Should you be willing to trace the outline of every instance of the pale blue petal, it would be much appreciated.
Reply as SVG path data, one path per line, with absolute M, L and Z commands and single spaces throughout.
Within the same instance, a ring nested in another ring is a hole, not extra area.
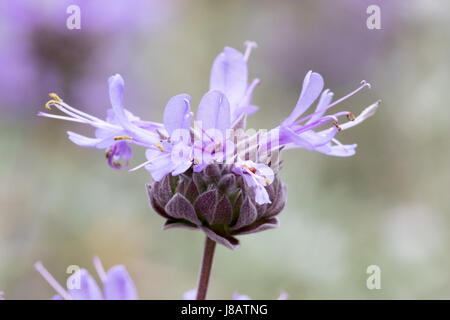
M 320 74 L 309 71 L 306 76 L 304 80 L 302 90 L 300 96 L 294 109 L 291 114 L 282 124 L 286 126 L 293 124 L 311 105 L 319 96 L 323 88 L 324 84 L 324 80 Z
M 218 55 L 215 60 L 212 67 L 210 79 L 210 90 L 218 90 L 224 93 L 229 100 L 231 107 L 234 109 L 239 103 L 244 96 L 246 92 L 248 81 L 248 71 L 247 64 L 242 53 L 230 47 L 225 47 L 223 52 Z
M 180 94 L 171 98 L 167 104 L 165 109 L 163 118 L 164 120 L 164 126 L 170 135 L 174 130 L 179 129 L 189 129 L 191 120 L 190 113 L 190 108 L 189 103 L 191 99 L 189 95 L 185 94 Z
M 222 92 L 218 91 L 211 91 L 204 95 L 199 105 L 197 116 L 197 120 L 201 121 L 203 130 L 207 130 L 212 128 L 220 130 L 224 136 L 226 129 L 230 128 L 231 123 L 230 116 L 230 106 L 227 98 Z
M 84 147 L 97 147 L 97 146 L 102 140 L 103 139 L 93 138 L 88 137 L 69 131 L 67 132 L 69 140 L 78 145 Z

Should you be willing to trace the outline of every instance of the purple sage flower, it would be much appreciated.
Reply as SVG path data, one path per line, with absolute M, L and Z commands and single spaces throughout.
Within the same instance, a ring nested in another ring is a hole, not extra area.
M 229 102 L 231 123 L 238 119 L 240 115 L 244 113 L 248 115 L 252 114 L 258 111 L 258 107 L 251 104 L 251 99 L 255 88 L 260 82 L 259 78 L 254 79 L 249 85 L 248 80 L 248 69 L 247 64 L 252 48 L 257 47 L 256 42 L 246 41 L 246 50 L 244 54 L 233 48 L 225 47 L 223 52 L 218 55 L 214 61 L 211 72 L 210 81 L 210 90 L 216 90 L 225 94 Z
M 68 288 L 64 289 L 45 268 L 40 261 L 35 264 L 36 269 L 57 293 L 52 300 L 104 300 L 137 300 L 138 297 L 135 286 L 124 266 L 120 265 L 113 266 L 106 273 L 99 259 L 95 256 L 94 261 L 94 265 L 103 286 L 103 291 L 94 279 L 85 268 L 76 271 L 68 278 L 67 282 Z
M 109 78 L 109 91 L 112 108 L 108 110 L 106 121 L 88 114 L 70 106 L 64 102 L 55 94 L 49 94 L 53 99 L 46 104 L 47 109 L 51 110 L 50 105 L 55 107 L 65 114 L 64 116 L 57 115 L 41 112 L 37 114 L 41 116 L 88 124 L 95 128 L 95 138 L 88 137 L 69 131 L 67 132 L 70 140 L 78 146 L 105 149 L 108 163 L 113 169 L 120 169 L 123 167 L 119 160 L 126 159 L 125 168 L 128 164 L 128 160 L 132 157 L 132 151 L 128 143 L 132 143 L 144 146 L 150 147 L 159 142 L 159 138 L 155 131 L 161 126 L 157 124 L 142 121 L 124 108 L 123 101 L 124 81 L 120 75 L 115 75 Z
M 375 112 L 381 101 L 378 101 L 367 108 L 356 118 L 350 111 L 342 111 L 329 115 L 324 115 L 330 108 L 347 99 L 361 90 L 365 87 L 370 87 L 369 83 L 362 81 L 360 87 L 344 97 L 332 103 L 333 94 L 329 89 L 322 91 L 324 84 L 324 80 L 320 74 L 309 71 L 304 79 L 302 91 L 295 107 L 291 114 L 281 124 L 279 128 L 280 144 L 288 149 L 291 148 L 305 148 L 309 150 L 314 150 L 328 155 L 344 157 L 355 155 L 356 144 L 348 145 L 344 145 L 334 138 L 337 133 L 350 128 L 360 123 L 375 113 Z M 320 96 L 315 111 L 306 116 L 300 118 Z M 315 132 L 314 129 L 330 122 L 334 125 L 330 128 Z M 349 121 L 343 124 L 339 124 L 339 117 L 346 116 Z
M 239 247 L 238 235 L 257 232 L 277 227 L 279 223 L 277 216 L 285 206 L 287 193 L 286 187 L 277 176 L 281 166 L 280 153 L 292 148 L 303 148 L 334 156 L 350 156 L 355 154 L 356 144 L 344 145 L 335 138 L 337 134 L 358 124 L 374 114 L 379 105 L 379 101 L 366 108 L 357 118 L 349 111 L 341 111 L 326 115 L 333 107 L 370 85 L 365 81 L 353 92 L 332 102 L 333 94 L 329 89 L 323 90 L 325 80 L 317 73 L 309 71 L 305 77 L 299 99 L 291 114 L 275 128 L 269 131 L 260 130 L 253 133 L 245 131 L 246 117 L 259 109 L 251 104 L 251 97 L 259 79 L 248 82 L 247 62 L 255 43 L 247 42 L 245 53 L 228 47 L 215 59 L 211 70 L 210 89 L 201 99 L 195 119 L 190 107 L 191 97 L 184 93 L 171 98 L 165 108 L 162 123 L 143 121 L 125 109 L 123 100 L 124 82 L 120 74 L 109 78 L 110 98 L 112 106 L 105 121 L 74 108 L 64 102 L 55 94 L 51 94 L 52 99 L 45 105 L 49 109 L 54 106 L 65 114 L 64 116 L 40 112 L 41 116 L 85 123 L 96 128 L 94 139 L 69 132 L 69 139 L 80 146 L 105 149 L 109 165 L 115 168 L 121 168 L 120 159 L 124 159 L 126 165 L 131 156 L 130 144 L 145 147 L 147 160 L 130 171 L 145 167 L 153 177 L 153 183 L 147 186 L 151 207 L 166 220 L 164 228 L 180 227 L 202 230 L 208 238 L 231 249 Z M 315 111 L 305 114 L 317 100 Z M 348 120 L 343 123 L 339 120 L 343 117 Z M 326 125 L 330 127 L 316 131 Z

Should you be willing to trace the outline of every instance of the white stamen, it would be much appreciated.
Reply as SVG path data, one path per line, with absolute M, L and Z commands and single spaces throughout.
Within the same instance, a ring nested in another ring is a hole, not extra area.
M 154 160 L 149 160 L 147 161 L 146 161 L 143 163 L 133 168 L 128 170 L 128 172 L 132 172 L 136 171 L 141 168 L 149 164 L 152 164 L 150 163 Z
M 98 256 L 94 256 L 93 261 L 94 266 L 100 279 L 103 283 L 105 282 L 107 278 L 106 273 L 100 259 L 99 260 Z
M 371 88 L 371 84 L 366 81 L 367 80 L 362 80 L 361 83 L 361 85 L 367 86 L 370 90 Z
M 105 128 L 121 130 L 121 127 L 111 124 L 88 114 L 70 106 L 63 102 L 59 102 L 51 104 L 60 110 L 60 111 L 70 116 L 71 117 L 63 117 L 46 113 L 40 113 L 47 117 L 64 120 L 69 121 L 78 122 L 88 124 L 98 128 Z
M 341 126 L 342 130 L 345 130 L 350 128 L 359 124 L 371 116 L 374 115 L 381 102 L 381 100 L 379 100 L 374 103 L 363 110 L 360 115 L 358 115 L 355 119 L 355 120 L 347 122 L 342 125 Z
M 102 122 L 104 121 L 94 116 L 90 115 L 75 108 L 63 102 L 61 102 L 61 106 L 62 105 L 66 108 L 78 114 L 83 117 L 84 117 L 93 121 L 98 121 Z
M 246 50 L 244 54 L 244 59 L 247 63 L 249 58 L 249 57 L 253 48 L 257 48 L 258 46 L 256 42 L 250 41 L 245 41 L 244 44 L 246 46 Z
M 35 268 L 49 284 L 61 297 L 67 300 L 72 300 L 72 298 L 70 295 L 57 281 L 47 270 L 39 260 L 38 262 L 36 262 L 34 266 Z
M 86 121 L 80 120 L 80 119 L 63 116 L 55 115 L 42 112 L 40 112 L 39 111 L 38 116 L 49 117 L 47 118 L 52 118 L 69 121 L 81 123 L 86 123 Z
M 62 112 L 68 115 L 73 117 L 74 118 L 82 120 L 86 123 L 92 122 L 92 121 L 85 118 L 71 111 L 70 111 L 64 107 L 61 103 L 55 103 L 51 105 L 54 106 L 60 110 Z

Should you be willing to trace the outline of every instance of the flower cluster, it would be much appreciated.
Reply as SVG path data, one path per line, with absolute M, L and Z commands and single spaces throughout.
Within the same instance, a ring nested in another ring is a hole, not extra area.
M 360 123 L 375 113 L 380 101 L 370 105 L 356 118 L 349 110 L 326 114 L 335 106 L 369 85 L 364 80 L 356 90 L 333 102 L 333 93 L 328 89 L 324 90 L 324 80 L 320 74 L 310 71 L 306 74 L 298 101 L 290 115 L 278 126 L 270 130 L 246 130 L 246 117 L 257 111 L 258 107 L 252 104 L 253 93 L 260 80 L 256 79 L 249 81 L 247 62 L 255 43 L 247 42 L 244 54 L 228 46 L 217 56 L 212 66 L 209 91 L 201 98 L 195 118 L 191 108 L 191 97 L 187 94 L 180 94 L 171 98 L 166 105 L 161 123 L 144 121 L 126 109 L 124 103 L 124 80 L 118 74 L 109 78 L 109 94 L 112 108 L 108 110 L 105 121 L 66 104 L 57 94 L 50 94 L 52 99 L 46 104 L 47 109 L 54 107 L 60 110 L 64 115 L 40 112 L 41 116 L 88 124 L 95 128 L 95 137 L 89 137 L 68 131 L 69 140 L 80 146 L 103 149 L 109 165 L 116 169 L 126 168 L 132 155 L 131 145 L 145 147 L 147 161 L 128 171 L 134 171 L 143 167 L 149 171 L 154 181 L 148 188 L 151 205 L 161 215 L 167 219 L 166 227 L 177 226 L 189 227 L 203 230 L 209 238 L 233 249 L 239 244 L 233 235 L 260 231 L 278 226 L 277 214 L 283 209 L 286 199 L 286 189 L 277 176 L 280 166 L 280 150 L 303 148 L 320 152 L 332 156 L 345 157 L 355 154 L 356 144 L 344 145 L 335 138 L 338 132 L 348 129 Z M 315 110 L 304 115 L 317 100 Z M 341 123 L 343 116 L 347 121 Z

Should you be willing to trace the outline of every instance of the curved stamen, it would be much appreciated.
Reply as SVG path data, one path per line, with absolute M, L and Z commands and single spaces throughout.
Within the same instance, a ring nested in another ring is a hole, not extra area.
M 53 118 L 63 120 L 76 122 L 81 123 L 86 123 L 86 121 L 81 120 L 77 118 L 73 118 L 64 116 L 55 115 L 42 112 L 38 112 L 38 116 L 44 116 L 42 117 Z
M 253 94 L 253 92 L 256 87 L 256 86 L 260 85 L 261 81 L 259 78 L 255 78 L 250 84 L 247 89 L 244 96 L 241 101 L 240 106 L 250 104 L 251 99 Z
M 51 109 L 50 105 L 56 104 L 62 102 L 62 99 L 55 93 L 49 93 L 50 98 L 52 98 L 52 99 L 48 101 L 45 105 L 45 107 L 46 109 L 51 111 Z
M 152 161 L 155 161 L 153 160 L 150 160 L 146 161 L 143 163 L 133 168 L 128 170 L 128 172 L 132 172 L 136 171 L 141 168 L 149 164 L 151 164 Z
M 300 134 L 327 123 L 331 121 L 335 122 L 333 123 L 338 123 L 338 118 L 333 115 L 329 116 L 325 116 L 309 124 L 298 128 L 293 131 L 297 134 Z

